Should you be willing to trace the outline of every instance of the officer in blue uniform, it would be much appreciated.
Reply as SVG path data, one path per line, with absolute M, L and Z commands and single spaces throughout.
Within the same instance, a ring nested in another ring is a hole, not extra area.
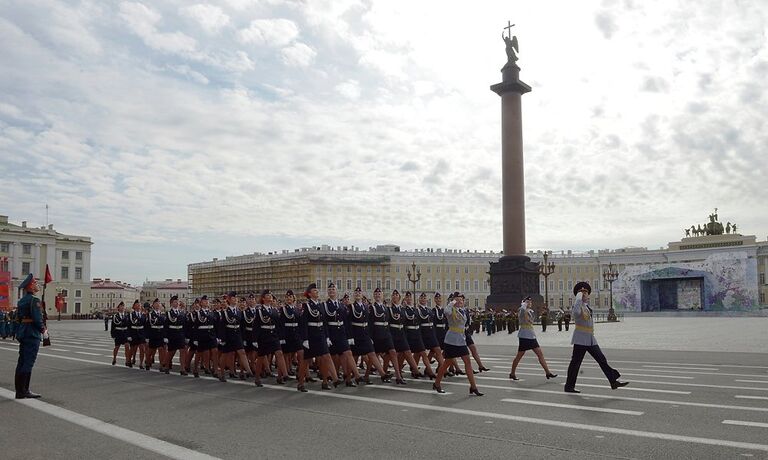
M 24 292 L 24 296 L 19 300 L 16 315 L 18 325 L 15 336 L 19 343 L 19 357 L 15 374 L 15 381 L 16 399 L 33 398 L 39 398 L 41 395 L 30 392 L 29 388 L 32 370 L 38 353 L 45 327 L 40 300 L 33 295 L 39 291 L 38 283 L 31 273 L 20 284 L 19 289 Z

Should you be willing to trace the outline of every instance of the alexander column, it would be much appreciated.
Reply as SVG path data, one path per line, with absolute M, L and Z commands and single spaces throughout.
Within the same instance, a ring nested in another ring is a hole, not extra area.
M 543 299 L 539 293 L 539 276 L 538 263 L 531 262 L 530 258 L 526 256 L 524 166 L 522 130 L 521 95 L 531 91 L 531 87 L 519 79 L 520 68 L 517 64 L 519 47 L 517 37 L 511 35 L 512 24 L 508 23 L 507 34 L 502 33 L 502 37 L 506 45 L 507 63 L 502 69 L 502 82 L 491 86 L 490 89 L 501 97 L 502 183 L 503 245 L 503 255 L 498 262 L 490 262 L 490 294 L 487 298 L 487 305 L 493 309 L 510 308 L 517 309 L 524 297 L 531 296 L 535 306 L 543 305 Z

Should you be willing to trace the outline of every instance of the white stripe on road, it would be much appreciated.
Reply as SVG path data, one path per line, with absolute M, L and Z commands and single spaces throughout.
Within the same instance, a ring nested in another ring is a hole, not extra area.
M 707 371 L 716 372 L 720 370 L 716 368 L 689 367 L 672 366 L 662 365 L 644 365 L 641 367 L 648 368 L 670 369 L 679 370 L 692 370 Z
M 692 393 L 689 391 L 663 390 L 656 389 L 640 388 L 630 385 L 631 386 L 622 387 L 621 391 L 623 392 L 628 390 L 631 391 L 649 392 L 656 393 L 677 394 L 684 395 L 688 395 Z M 580 387 L 601 388 L 605 389 L 606 385 L 582 384 L 581 383 L 577 385 Z
M 679 370 L 671 370 L 654 368 L 649 370 L 658 373 L 683 374 L 688 375 L 724 376 L 745 377 L 768 378 L 768 374 L 751 374 L 733 373 L 717 372 L 717 373 L 697 371 Z M 598 365 L 585 363 L 580 367 L 583 369 L 601 370 Z M 621 371 L 636 371 L 640 372 L 647 369 L 629 368 L 622 368 Z M 569 362 L 556 363 L 548 359 L 547 361 L 551 364 L 567 366 Z M 495 368 L 508 369 L 512 366 L 494 366 Z M 526 363 L 527 367 L 537 368 L 535 364 Z
M 706 438 L 618 428 L 609 426 L 602 426 L 526 417 L 497 413 L 431 405 L 392 400 L 380 399 L 338 393 L 313 391 L 305 394 L 310 396 L 327 397 L 367 402 L 400 407 L 422 409 L 428 411 L 440 412 L 511 421 L 587 431 L 601 433 L 609 433 L 651 439 L 655 439 L 696 444 L 707 445 L 768 452 L 768 445 L 711 438 Z M 38 355 L 109 366 L 109 363 L 55 355 L 50 355 L 41 353 Z M 265 385 L 265 388 L 295 393 L 295 388 L 278 385 Z M 253 387 L 253 383 L 230 380 L 229 383 L 247 385 Z M 0 348 L 2 350 L 17 352 L 17 350 L 5 348 Z M 448 384 L 452 382 L 442 382 Z M 452 384 L 461 384 L 457 382 Z
M 372 385 L 358 385 L 367 389 L 381 389 L 401 391 L 417 393 L 425 394 L 442 395 L 448 395 L 452 394 L 451 392 L 439 393 L 433 390 L 428 390 L 412 388 L 407 388 L 400 386 L 394 386 Z
M 737 382 L 746 383 L 751 383 L 768 384 L 768 381 L 752 380 L 736 379 L 733 381 Z
M 184 460 L 191 459 L 208 460 L 217 458 L 196 451 L 127 429 L 81 414 L 35 399 L 15 399 L 15 393 L 0 387 L 0 396 L 65 421 L 149 451 L 175 459 Z
M 705 367 L 708 369 L 716 366 L 717 368 L 726 367 L 753 369 L 763 369 L 768 370 L 768 366 L 740 365 L 719 363 L 715 365 L 708 363 L 688 363 L 666 362 L 654 362 L 630 360 L 611 360 L 611 362 L 625 363 L 647 365 L 655 364 L 673 366 L 700 366 Z M 570 358 L 549 358 L 548 361 L 568 363 Z M 488 356 L 500 358 L 505 358 L 511 361 L 514 357 L 514 355 L 488 355 Z
M 739 399 L 743 399 L 762 400 L 768 400 L 768 397 L 756 396 L 736 395 L 735 398 Z
M 94 356 L 100 356 L 100 354 L 96 353 L 85 352 L 79 351 L 75 351 L 76 354 L 80 354 Z
M 661 378 L 680 379 L 691 380 L 695 377 L 682 376 L 662 375 L 645 374 L 626 373 L 622 371 L 622 376 L 637 376 L 655 378 Z M 556 369 L 550 368 L 551 373 L 558 372 L 563 375 L 564 375 L 568 372 L 563 369 Z M 486 372 L 493 373 L 508 374 L 508 372 L 500 371 L 488 371 Z M 523 368 L 519 365 L 518 369 L 529 370 L 538 370 L 533 368 Z M 534 375 L 541 375 L 540 373 Z
M 756 422 L 745 421 L 731 420 L 723 420 L 722 424 L 732 425 L 752 427 L 768 428 L 768 423 Z
M 625 415 L 643 415 L 643 412 L 627 410 L 613 409 L 590 406 L 586 406 L 554 403 L 545 401 L 527 400 L 521 399 L 503 398 L 501 402 L 509 402 L 542 406 L 571 409 L 618 414 Z

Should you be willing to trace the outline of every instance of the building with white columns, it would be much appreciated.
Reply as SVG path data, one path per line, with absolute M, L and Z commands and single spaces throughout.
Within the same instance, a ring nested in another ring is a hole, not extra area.
M 61 314 L 89 313 L 91 274 L 91 250 L 92 242 L 90 237 L 64 234 L 55 230 L 52 224 L 47 227 L 30 227 L 25 220 L 19 225 L 9 222 L 8 216 L 0 215 L 0 273 L 6 273 L 10 276 L 8 307 L 15 308 L 18 298 L 18 287 L 22 280 L 30 273 L 42 280 L 44 276 L 47 263 L 54 281 L 46 289 L 46 309 L 49 316 L 55 314 L 55 297 L 58 293 L 64 298 L 65 308 Z

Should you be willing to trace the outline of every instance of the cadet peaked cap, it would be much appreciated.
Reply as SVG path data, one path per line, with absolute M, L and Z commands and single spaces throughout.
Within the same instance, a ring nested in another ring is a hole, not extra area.
M 201 302 L 203 300 L 208 300 L 208 296 L 206 295 L 204 295 L 200 297 Z
M 34 279 L 34 275 L 31 273 L 29 273 L 19 286 L 19 290 L 21 290 L 25 289 L 31 284 Z
M 438 292 L 437 291 L 434 295 L 435 298 L 441 297 L 441 294 Z
M 328 289 L 332 288 L 336 288 L 336 285 L 334 283 L 331 283 L 328 285 Z
M 591 294 L 591 287 L 588 282 L 581 281 L 583 282 L 578 282 L 573 288 L 573 294 L 575 295 L 582 290 L 586 290 L 588 294 Z
M 133 306 L 137 305 L 138 303 L 140 306 L 140 302 L 138 299 L 133 302 Z
M 382 291 L 378 286 L 374 291 L 374 293 L 378 292 L 381 293 Z
M 145 309 L 149 309 L 151 306 L 149 302 L 144 302 L 143 307 Z
M 293 290 L 289 289 L 287 290 L 285 295 L 295 296 L 294 295 L 294 294 Z
M 170 299 L 170 301 L 178 300 L 178 298 L 179 300 L 178 295 L 173 295 Z
M 306 292 L 308 292 L 312 290 L 313 289 L 317 289 L 317 284 L 315 283 L 310 283 L 306 289 Z
M 238 294 L 234 291 L 229 291 L 226 295 L 229 297 L 236 297 L 237 295 Z
M 354 290 L 354 292 L 362 292 L 362 289 L 360 287 L 356 287 Z

